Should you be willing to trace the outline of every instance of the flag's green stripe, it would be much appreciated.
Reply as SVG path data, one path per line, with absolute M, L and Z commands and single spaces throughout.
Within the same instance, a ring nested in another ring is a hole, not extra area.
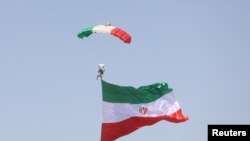
M 103 101 L 107 102 L 118 103 L 129 103 L 133 104 L 146 103 L 152 102 L 156 100 L 166 94 L 172 91 L 172 89 L 168 87 L 167 83 L 157 83 L 145 86 L 142 86 L 138 88 L 136 88 L 129 86 L 120 86 L 108 83 L 102 80 L 102 85 Z
M 85 28 L 78 33 L 77 36 L 80 38 L 87 37 L 93 33 L 92 29 L 94 28 L 92 27 L 87 27 L 89 28 Z

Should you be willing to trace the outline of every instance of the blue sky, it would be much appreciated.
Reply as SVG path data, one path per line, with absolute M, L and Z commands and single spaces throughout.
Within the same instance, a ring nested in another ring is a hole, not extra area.
M 250 2 L 246 0 L 185 0 L 171 1 L 167 0 L 149 1 L 137 0 L 117 1 L 113 0 L 99 1 L 73 0 L 69 1 L 49 0 L 38 1 L 30 0 L 2 0 L 0 4 L 0 135 L 0 141 L 60 141 L 95 141 L 100 139 L 101 124 L 102 120 L 101 109 L 102 104 L 100 81 L 96 80 L 97 67 L 99 63 L 105 63 L 106 67 L 104 79 L 109 82 L 121 85 L 130 85 L 136 87 L 157 82 L 167 82 L 172 87 L 185 115 L 189 116 L 190 120 L 184 123 L 178 124 L 162 121 L 152 126 L 142 128 L 130 134 L 119 139 L 119 141 L 138 141 L 167 140 L 181 141 L 185 140 L 196 141 L 207 140 L 207 124 L 250 124 L 249 86 L 250 82 Z M 87 26 L 102 24 L 110 21 L 113 25 L 123 28 L 132 35 L 132 42 L 129 46 L 112 37 L 103 35 L 94 35 L 83 40 L 76 37 L 77 33 L 83 28 Z

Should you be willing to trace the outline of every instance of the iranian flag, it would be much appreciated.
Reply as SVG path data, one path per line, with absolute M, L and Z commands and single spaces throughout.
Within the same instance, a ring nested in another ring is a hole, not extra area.
M 183 122 L 189 119 L 183 115 L 179 104 L 176 100 L 173 94 L 172 89 L 168 87 L 167 83 L 157 83 L 149 85 L 136 88 L 129 86 L 120 86 L 108 83 L 102 80 L 103 107 L 103 121 L 102 126 L 101 141 L 113 141 L 138 129 L 145 126 L 153 125 L 159 121 L 164 120 L 176 123 Z

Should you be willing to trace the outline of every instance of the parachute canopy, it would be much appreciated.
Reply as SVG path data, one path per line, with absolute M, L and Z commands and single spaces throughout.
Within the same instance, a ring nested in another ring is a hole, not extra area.
M 128 45 L 131 41 L 131 37 L 128 33 L 121 29 L 117 27 L 113 26 L 109 24 L 105 25 L 99 25 L 85 28 L 80 31 L 77 36 L 82 39 L 82 38 L 90 36 L 93 33 L 103 33 L 112 35 L 117 37 L 125 43 L 128 43 Z

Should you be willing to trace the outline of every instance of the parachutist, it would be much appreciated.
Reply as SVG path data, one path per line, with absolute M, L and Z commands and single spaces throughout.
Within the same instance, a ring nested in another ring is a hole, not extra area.
M 104 64 L 99 64 L 99 67 L 97 76 L 96 80 L 98 80 L 99 76 L 102 81 L 102 75 L 103 75 L 105 71 L 104 66 Z

